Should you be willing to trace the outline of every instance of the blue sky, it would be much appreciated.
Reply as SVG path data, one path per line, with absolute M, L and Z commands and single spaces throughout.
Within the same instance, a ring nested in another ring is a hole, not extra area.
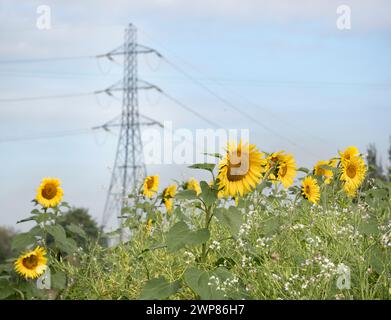
M 107 52 L 122 43 L 124 27 L 131 21 L 139 28 L 139 42 L 159 50 L 163 55 L 214 91 L 274 131 L 278 136 L 228 108 L 213 96 L 155 57 L 140 57 L 140 77 L 156 84 L 173 96 L 219 123 L 223 128 L 249 128 L 251 140 L 266 151 L 283 149 L 294 153 L 300 166 L 312 166 L 317 159 L 326 159 L 335 155 L 336 151 L 350 145 L 357 145 L 363 152 L 370 142 L 377 144 L 383 163 L 387 163 L 388 138 L 390 134 L 391 62 L 391 4 L 386 1 L 233 1 L 179 1 L 175 0 L 117 1 L 85 1 L 72 5 L 67 1 L 28 1 L 20 2 L 0 0 L 0 60 L 92 55 Z M 88 96 L 63 99 L 0 103 L 0 224 L 14 225 L 17 220 L 28 215 L 37 185 L 43 176 L 56 176 L 62 178 L 66 201 L 76 206 L 86 207 L 100 222 L 117 140 L 116 135 L 101 132 L 60 138 L 1 142 L 1 139 L 20 138 L 69 130 L 90 128 L 108 121 L 120 113 L 121 103 L 104 96 Z M 105 88 L 122 77 L 122 66 L 102 60 L 98 64 L 95 58 L 66 61 L 0 64 L 0 99 L 92 91 Z M 140 92 L 140 112 L 161 121 L 172 120 L 175 128 L 208 128 L 206 124 L 157 94 Z M 162 186 L 171 180 L 201 175 L 182 166 L 162 165 L 147 168 L 149 172 L 162 175 Z M 336 28 L 336 9 L 341 3 L 351 6 L 352 29 L 341 31 Z M 36 29 L 37 7 L 43 4 L 51 6 L 52 27 L 49 31 Z

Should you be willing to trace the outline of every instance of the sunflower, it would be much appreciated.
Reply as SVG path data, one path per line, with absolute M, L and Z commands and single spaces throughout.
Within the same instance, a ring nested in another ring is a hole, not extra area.
M 274 182 L 280 181 L 285 188 L 287 188 L 292 185 L 294 181 L 293 181 L 297 173 L 296 163 L 294 158 L 292 154 L 287 154 L 283 151 L 271 154 L 267 159 L 266 171 L 272 168 L 271 174 L 269 175 L 269 179 Z
M 327 166 L 335 168 L 337 164 L 337 161 L 333 159 L 334 160 L 326 160 L 318 161 L 314 167 L 314 175 L 319 176 L 321 176 L 325 178 L 325 183 L 328 184 L 330 183 L 333 177 L 333 171 L 328 169 L 325 169 L 321 166 Z
M 316 180 L 310 176 L 307 176 L 302 182 L 302 186 L 301 191 L 304 198 L 311 202 L 315 204 L 319 201 L 320 197 L 320 189 Z
M 159 176 L 155 175 L 157 176 L 149 176 L 145 178 L 143 185 L 143 189 L 142 191 L 144 196 L 148 198 L 152 198 L 154 194 L 158 191 L 159 180 Z
M 365 163 L 365 162 L 361 156 L 354 156 L 349 159 L 342 162 L 342 166 L 341 170 L 342 172 L 340 180 L 344 181 L 344 189 L 347 194 L 351 196 L 355 195 L 356 191 L 360 186 L 364 180 L 367 169 Z
M 184 189 L 189 190 L 194 190 L 198 196 L 201 192 L 201 189 L 199 184 L 197 180 L 194 178 L 190 178 L 185 184 Z
M 283 153 L 281 150 L 280 152 L 276 152 L 271 154 L 267 156 L 266 161 L 266 166 L 264 167 L 264 171 L 266 172 L 273 168 L 273 169 L 270 173 L 268 179 L 274 182 L 277 182 L 278 166 L 278 159 L 279 155 Z
M 15 262 L 15 268 L 16 272 L 23 276 L 27 279 L 31 278 L 32 279 L 38 278 L 40 276 L 45 272 L 47 265 L 47 258 L 45 257 L 46 253 L 45 249 L 41 247 L 37 246 L 34 250 L 26 253 L 20 256 Z
M 343 189 L 347 195 L 351 197 L 355 197 L 358 188 L 351 184 L 345 183 L 343 187 Z
M 255 188 L 260 181 L 263 172 L 262 167 L 266 164 L 266 160 L 263 157 L 263 153 L 258 151 L 255 145 L 249 144 L 243 145 L 241 141 L 236 147 L 234 143 L 228 143 L 227 152 L 224 158 L 219 162 L 219 170 L 217 178 L 218 180 L 219 190 L 223 190 L 225 196 L 242 196 Z
M 44 178 L 41 183 L 41 184 L 37 190 L 37 194 L 35 200 L 45 208 L 55 207 L 61 202 L 63 195 L 63 191 L 60 185 L 61 183 L 59 179 L 55 178 Z
M 360 153 L 357 147 L 353 146 L 348 146 L 343 152 L 339 151 L 339 153 L 341 157 L 341 163 L 346 162 L 344 161 L 349 160 L 352 158 L 356 156 L 359 156 Z
M 163 190 L 163 196 L 162 194 L 163 199 L 162 201 L 166 207 L 167 213 L 171 213 L 172 212 L 173 204 L 173 198 L 174 198 L 176 193 L 177 187 L 175 184 L 169 186 Z

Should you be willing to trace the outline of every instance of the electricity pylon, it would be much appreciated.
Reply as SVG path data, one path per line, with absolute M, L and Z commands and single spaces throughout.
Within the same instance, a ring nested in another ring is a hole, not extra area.
M 123 208 L 128 205 L 128 194 L 136 191 L 136 186 L 146 175 L 146 168 L 144 164 L 140 125 L 152 125 L 156 124 L 162 126 L 161 124 L 145 116 L 139 115 L 138 98 L 138 89 L 152 89 L 157 87 L 146 82 L 138 79 L 137 58 L 139 54 L 150 53 L 154 53 L 161 57 L 158 52 L 150 48 L 137 44 L 137 29 L 131 24 L 125 29 L 124 44 L 118 48 L 104 55 L 109 59 L 113 61 L 113 56 L 120 55 L 124 56 L 123 62 L 124 66 L 123 73 L 123 80 L 105 90 L 107 94 L 111 95 L 113 91 L 123 91 L 122 107 L 122 111 L 119 124 L 114 120 L 105 124 L 100 128 L 107 129 L 114 126 L 119 126 L 120 130 L 114 166 L 112 170 L 111 182 L 108 191 L 102 221 L 102 227 L 106 226 L 110 218 L 114 215 L 118 217 L 120 232 L 120 239 L 123 240 L 122 219 L 120 218 Z M 144 123 L 140 122 L 140 118 L 146 120 Z M 139 86 L 140 82 L 144 85 Z

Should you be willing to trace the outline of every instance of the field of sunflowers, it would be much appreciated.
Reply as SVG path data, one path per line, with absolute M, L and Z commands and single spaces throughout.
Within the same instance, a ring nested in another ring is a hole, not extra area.
M 97 241 L 88 241 L 85 248 L 78 247 L 73 237 L 87 238 L 85 231 L 75 223 L 64 228 L 60 223 L 62 213 L 70 206 L 63 199 L 64 194 L 58 178 L 44 178 L 38 188 L 33 209 L 28 217 L 20 222 L 33 221 L 36 225 L 28 232 L 18 234 L 12 245 L 16 256 L 0 267 L 0 299 L 391 299 L 391 184 L 368 179 L 366 175 L 368 168 L 359 150 L 351 146 L 328 159 L 317 163 L 310 169 L 299 167 L 291 154 L 282 151 L 269 154 L 263 153 L 253 144 L 229 144 L 225 155 L 216 154 L 216 163 L 193 164 L 193 170 L 207 170 L 210 174 L 210 181 L 189 180 L 160 188 L 158 175 L 147 176 L 135 192 L 129 191 L 128 204 L 122 211 L 122 226 L 117 232 L 108 234 L 102 233 Z M 120 234 L 127 234 L 127 239 L 115 246 L 107 247 L 106 239 Z

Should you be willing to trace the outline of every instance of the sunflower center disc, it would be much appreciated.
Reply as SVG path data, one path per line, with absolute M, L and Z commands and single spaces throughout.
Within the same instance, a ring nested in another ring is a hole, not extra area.
M 57 190 L 55 186 L 51 184 L 47 184 L 43 189 L 42 191 L 42 195 L 44 198 L 49 200 L 55 197 L 56 196 Z
M 349 165 L 347 169 L 347 174 L 350 178 L 354 178 L 356 175 L 356 170 L 355 166 Z
M 148 189 L 151 189 L 153 187 L 154 183 L 154 179 L 150 179 L 147 181 L 147 185 Z
M 34 255 L 32 255 L 23 259 L 23 264 L 26 268 L 30 269 L 34 269 L 38 264 L 38 258 Z
M 243 153 L 231 153 L 229 159 L 228 163 L 227 178 L 230 181 L 237 181 L 242 180 L 244 176 L 248 173 L 250 165 L 249 160 L 249 154 L 245 153 L 241 152 Z
M 281 168 L 280 176 L 283 177 L 286 175 L 287 171 L 287 166 L 286 165 L 282 165 Z

